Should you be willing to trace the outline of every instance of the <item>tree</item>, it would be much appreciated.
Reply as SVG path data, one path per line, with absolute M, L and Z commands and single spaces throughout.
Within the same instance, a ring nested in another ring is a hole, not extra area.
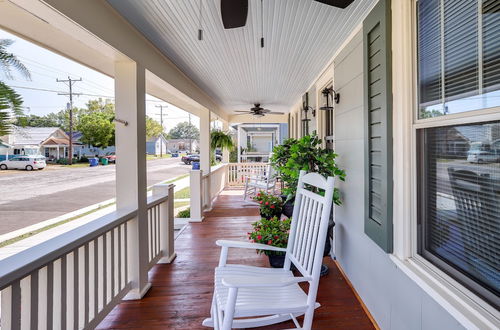
M 23 112 L 22 106 L 23 102 L 22 97 L 13 89 L 0 80 L 0 136 L 9 134 L 11 126 L 11 113 L 16 117 L 22 116 Z M 29 70 L 20 62 L 14 54 L 8 52 L 7 49 L 15 41 L 8 39 L 0 39 L 0 68 L 8 79 L 13 79 L 12 71 L 14 69 L 24 77 L 27 79 L 31 78 Z
M 82 115 L 76 128 L 76 129 L 82 133 L 81 142 L 87 144 L 97 147 L 105 148 L 106 147 L 114 144 L 114 135 L 115 129 L 112 117 L 108 114 L 101 112 L 93 112 L 93 113 Z
M 15 123 L 16 126 L 40 127 L 60 127 L 59 122 L 49 115 L 41 116 L 30 114 L 31 115 L 20 117 L 18 117 Z
M 146 140 L 148 140 L 152 138 L 152 137 L 156 137 L 160 136 L 163 132 L 163 128 L 159 122 L 148 116 L 146 116 Z
M 187 122 L 181 122 L 169 131 L 169 138 L 174 139 L 195 139 L 195 140 L 199 139 L 199 135 L 200 135 L 198 128 L 192 124 L 191 124 Z

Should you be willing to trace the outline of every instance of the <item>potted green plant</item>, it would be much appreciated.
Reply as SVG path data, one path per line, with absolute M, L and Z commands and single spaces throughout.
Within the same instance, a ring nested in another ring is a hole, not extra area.
M 287 202 L 284 207 L 285 215 L 291 217 L 289 206 L 291 205 L 293 211 L 293 201 L 296 191 L 300 171 L 304 170 L 307 172 L 316 172 L 326 177 L 331 176 L 335 176 L 344 182 L 345 178 L 345 171 L 338 167 L 335 160 L 337 156 L 333 151 L 322 147 L 322 141 L 313 131 L 313 134 L 305 136 L 299 139 L 292 138 L 285 140 L 283 144 L 275 146 L 273 150 L 273 154 L 270 160 L 273 167 L 279 174 L 280 178 L 284 183 L 283 193 Z M 335 188 L 334 197 L 334 203 L 341 206 L 340 192 Z
M 286 248 L 287 246 L 290 229 L 291 220 L 288 217 L 281 220 L 277 217 L 273 217 L 269 219 L 262 218 L 260 221 L 253 223 L 253 231 L 248 233 L 248 237 L 251 242 L 264 244 L 279 247 Z M 282 268 L 284 263 L 285 253 L 265 250 L 257 250 L 258 253 L 263 253 L 267 255 L 271 266 L 277 268 Z
M 336 163 L 337 154 L 330 150 L 322 147 L 322 141 L 315 132 L 299 139 L 286 139 L 283 144 L 274 147 L 272 156 L 270 160 L 273 167 L 279 174 L 280 178 L 284 183 L 284 187 L 282 191 L 285 202 L 283 206 L 283 214 L 288 217 L 292 217 L 295 196 L 300 172 L 302 170 L 309 172 L 316 172 L 326 177 L 333 176 L 343 181 L 345 180 L 345 171 L 339 168 Z M 325 248 L 325 256 L 328 255 L 331 247 L 330 241 L 334 224 L 333 216 L 331 216 L 328 230 L 329 234 L 326 241 Z M 334 192 L 333 201 L 336 205 L 342 205 L 340 191 L 336 188 Z
M 259 203 L 261 217 L 268 219 L 275 217 L 279 218 L 282 212 L 283 201 L 281 197 L 276 195 L 268 194 L 262 191 L 258 192 L 253 198 L 253 200 Z

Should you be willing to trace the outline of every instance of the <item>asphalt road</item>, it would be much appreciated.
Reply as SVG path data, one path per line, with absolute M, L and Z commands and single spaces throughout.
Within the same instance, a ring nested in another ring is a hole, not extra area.
M 94 168 L 86 167 L 81 168 L 49 167 L 41 171 L 2 171 L 0 175 L 0 235 L 15 230 L 77 210 L 115 197 L 115 165 Z M 147 162 L 148 171 L 147 180 L 150 185 L 181 175 L 188 173 L 191 167 L 183 164 L 179 158 L 175 159 L 169 158 L 165 159 L 153 160 Z

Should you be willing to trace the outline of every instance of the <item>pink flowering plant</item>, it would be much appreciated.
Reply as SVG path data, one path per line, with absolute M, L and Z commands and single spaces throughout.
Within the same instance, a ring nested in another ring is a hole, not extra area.
M 281 214 L 283 203 L 282 197 L 271 194 L 264 193 L 263 191 L 258 192 L 253 198 L 253 200 L 259 203 L 261 216 L 269 219 L 273 217 L 279 217 Z
M 287 246 L 291 223 L 291 219 L 287 218 L 281 220 L 276 217 L 272 217 L 274 218 L 268 219 L 263 218 L 259 221 L 253 223 L 253 231 L 248 233 L 248 237 L 251 242 L 264 244 L 279 247 L 286 248 Z M 258 253 L 263 253 L 267 255 L 280 255 L 284 253 L 279 252 L 262 250 L 258 250 L 257 249 Z

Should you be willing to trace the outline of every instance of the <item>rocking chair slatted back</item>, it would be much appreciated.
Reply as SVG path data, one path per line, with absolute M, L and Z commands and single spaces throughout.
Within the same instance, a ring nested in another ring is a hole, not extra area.
M 330 177 L 327 179 L 316 173 L 305 174 L 305 171 L 301 171 L 296 196 L 292 218 L 292 222 L 286 255 L 285 268 L 289 269 L 292 262 L 303 276 L 309 276 L 315 279 L 319 277 L 327 232 L 328 225 L 333 197 L 334 183 L 334 178 Z M 322 189 L 325 193 L 324 196 L 312 191 Z

